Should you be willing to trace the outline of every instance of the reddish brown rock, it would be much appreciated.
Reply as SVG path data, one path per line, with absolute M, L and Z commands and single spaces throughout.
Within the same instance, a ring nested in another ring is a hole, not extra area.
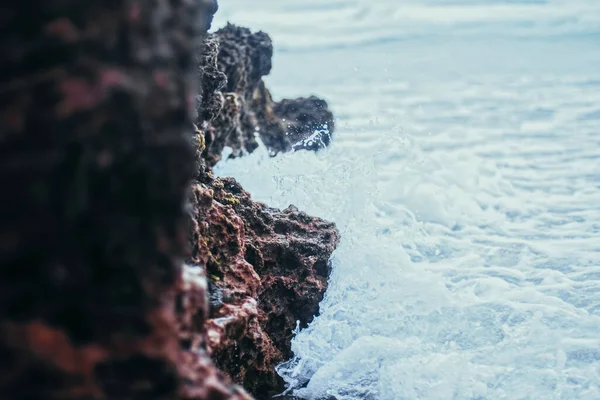
M 253 201 L 235 180 L 227 178 L 193 186 L 194 219 L 194 232 L 192 241 L 195 245 L 192 260 L 193 264 L 206 265 L 211 295 L 211 318 L 206 324 L 207 345 L 217 366 L 261 400 L 283 391 L 283 383 L 275 371 L 275 365 L 291 357 L 290 343 L 297 320 L 304 328 L 318 312 L 318 305 L 326 291 L 330 256 L 338 242 L 338 232 L 333 224 L 307 215 L 292 206 L 281 211 Z
M 193 90 L 193 55 L 197 31 L 207 29 L 214 6 L 213 1 L 60 1 L 9 2 L 4 6 L 0 23 L 3 30 L 0 79 L 0 185 L 5 189 L 0 201 L 0 394 L 2 400 L 25 399 L 250 399 L 242 390 L 230 384 L 228 378 L 214 367 L 205 351 L 191 351 L 185 342 L 200 337 L 208 309 L 203 274 L 193 281 L 182 275 L 181 264 L 187 253 L 189 221 L 182 209 L 190 179 L 195 175 L 194 156 L 190 143 Z
M 280 211 L 252 201 L 249 195 L 232 179 L 214 179 L 209 167 L 219 159 L 224 146 L 230 146 L 236 155 L 255 150 L 257 144 L 254 132 L 264 132 L 261 136 L 271 147 L 282 146 L 280 150 L 292 150 L 291 140 L 306 138 L 309 130 L 326 120 L 332 125 L 332 118 L 325 102 L 315 97 L 274 103 L 260 78 L 270 71 L 271 43 L 267 35 L 229 25 L 206 40 L 208 50 L 201 60 L 198 118 L 199 128 L 195 137 L 197 164 L 196 183 L 192 185 L 191 198 L 193 225 L 191 240 L 193 251 L 190 264 L 205 267 L 209 281 L 210 303 L 211 310 L 204 341 L 196 339 L 195 343 L 205 343 L 217 366 L 259 399 L 268 398 L 283 391 L 283 381 L 275 372 L 276 365 L 292 356 L 290 343 L 298 320 L 303 328 L 315 316 L 326 289 L 330 256 L 337 244 L 338 234 L 333 224 L 306 215 L 293 207 Z M 303 142 L 300 147 L 316 149 L 330 143 L 328 137 L 315 138 L 319 143 Z
M 313 96 L 299 99 L 274 102 L 269 91 L 265 86 L 262 78 L 271 72 L 273 49 L 272 42 L 268 35 L 262 32 L 253 33 L 248 29 L 229 24 L 206 39 L 207 49 L 204 55 L 199 61 L 199 78 L 201 91 L 197 123 L 205 135 L 206 148 L 204 154 L 209 165 L 213 165 L 220 160 L 222 151 L 226 146 L 232 149 L 231 157 L 236 157 L 254 151 L 258 146 L 258 136 L 274 156 L 280 152 L 303 149 L 317 150 L 328 145 L 334 129 L 333 117 L 325 101 Z
M 267 315 L 266 328 L 276 346 L 286 358 L 290 356 L 290 342 L 297 320 L 303 328 L 311 321 L 318 311 L 318 305 L 324 295 L 330 270 L 329 259 L 339 241 L 339 234 L 334 224 L 316 217 L 312 217 L 292 206 L 282 211 L 251 200 L 250 195 L 232 178 L 218 179 L 215 196 L 218 201 L 232 201 L 232 207 L 243 220 L 247 238 L 244 257 L 253 267 L 262 280 L 258 296 L 260 309 Z

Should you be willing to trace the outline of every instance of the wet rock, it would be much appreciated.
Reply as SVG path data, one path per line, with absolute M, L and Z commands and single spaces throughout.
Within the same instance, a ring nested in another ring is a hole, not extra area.
M 177 318 L 177 328 L 179 336 L 179 345 L 183 351 L 179 352 L 177 361 L 181 383 L 179 394 L 179 399 L 194 400 L 208 399 L 247 400 L 253 399 L 243 389 L 230 385 L 230 376 L 218 369 L 212 361 L 208 352 L 206 340 L 211 337 L 210 332 L 209 309 L 207 301 L 207 292 L 208 286 L 204 270 L 201 266 L 186 264 L 178 282 L 176 302 Z
M 275 103 L 262 78 L 270 73 L 272 66 L 273 45 L 269 36 L 262 32 L 252 32 L 248 29 L 229 24 L 206 38 L 207 45 L 205 55 L 199 61 L 199 80 L 203 89 L 200 97 L 197 123 L 204 135 L 206 147 L 204 155 L 209 165 L 213 165 L 221 159 L 221 155 L 225 147 L 232 148 L 229 157 L 237 157 L 255 150 L 258 146 L 258 138 L 262 141 L 272 154 L 302 149 L 317 150 L 328 145 L 334 129 L 333 116 L 324 100 L 314 97 L 285 100 Z
M 318 305 L 326 291 L 330 256 L 338 242 L 339 236 L 334 224 L 309 216 L 292 206 L 282 211 L 254 201 L 234 179 L 214 179 L 207 184 L 193 185 L 194 223 L 192 242 L 194 246 L 191 262 L 206 265 L 210 284 L 222 303 L 212 311 L 206 326 L 207 346 L 217 366 L 259 399 L 266 398 L 283 391 L 283 382 L 274 370 L 277 364 L 291 357 L 290 344 L 297 320 L 304 328 L 318 312 Z
M 3 41 L 0 78 L 0 184 L 5 190 L 0 202 L 0 399 L 247 399 L 251 398 L 219 371 L 199 344 L 208 313 L 205 278 L 202 269 L 187 274 L 181 265 L 188 252 L 189 218 L 182 210 L 190 180 L 198 173 L 190 143 L 194 87 L 193 58 L 196 34 L 208 25 L 216 3 L 209 1 L 116 2 L 63 0 L 59 1 L 10 2 L 2 11 Z
M 276 116 L 287 124 L 286 132 L 292 144 L 292 150 L 305 149 L 314 151 L 325 147 L 329 145 L 334 127 L 332 118 L 326 102 L 319 98 L 312 96 L 308 98 L 291 99 L 285 99 L 275 104 L 273 110 Z
M 302 149 L 316 150 L 329 144 L 333 125 L 333 117 L 324 100 L 314 97 L 274 102 L 262 79 L 271 70 L 272 44 L 268 35 L 230 24 L 206 38 L 203 56 L 199 61 L 199 85 L 197 129 L 195 139 L 197 162 L 196 182 L 192 186 L 190 200 L 193 225 L 191 240 L 193 251 L 190 264 L 205 266 L 209 281 L 210 301 L 210 318 L 206 325 L 206 346 L 217 366 L 259 399 L 266 398 L 283 391 L 283 381 L 275 372 L 275 365 L 292 357 L 290 343 L 298 320 L 303 328 L 317 313 L 326 288 L 329 271 L 329 259 L 338 241 L 338 233 L 333 224 L 309 216 L 292 207 L 282 211 L 252 201 L 249 195 L 233 179 L 214 179 L 209 168 L 218 161 L 225 146 L 232 148 L 231 156 L 236 157 L 257 149 L 259 137 L 273 153 Z
M 334 224 L 316 217 L 312 217 L 292 206 L 282 211 L 251 200 L 251 196 L 231 177 L 217 180 L 218 190 L 214 191 L 217 201 L 231 201 L 232 207 L 243 220 L 246 234 L 245 251 L 244 257 L 259 275 L 261 283 L 258 294 L 259 306 L 266 316 L 266 329 L 277 348 L 281 351 L 285 359 L 291 357 L 290 342 L 298 320 L 302 328 L 306 327 L 318 312 L 318 306 L 324 295 L 330 270 L 329 260 L 339 241 L 339 234 Z

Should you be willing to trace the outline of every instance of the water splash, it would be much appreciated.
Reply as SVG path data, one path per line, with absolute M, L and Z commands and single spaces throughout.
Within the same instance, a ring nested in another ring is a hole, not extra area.
M 317 318 L 296 336 L 292 344 L 295 358 L 280 366 L 280 372 L 299 397 L 310 399 L 334 398 L 355 400 L 600 399 L 600 138 L 600 90 L 598 33 L 600 2 L 588 0 L 508 1 L 432 1 L 310 0 L 306 2 L 259 0 L 248 11 L 245 0 L 228 1 L 220 17 L 268 31 L 275 39 L 277 67 L 268 79 L 278 95 L 294 97 L 309 87 L 326 96 L 337 116 L 337 133 L 329 149 L 317 153 L 301 152 L 270 158 L 265 150 L 217 166 L 216 174 L 235 176 L 256 199 L 284 209 L 291 203 L 311 214 L 335 221 L 343 236 L 334 257 L 329 287 Z M 392 127 L 400 122 L 404 131 Z
M 327 124 L 324 124 L 320 129 L 316 129 L 312 134 L 305 138 L 297 142 L 292 145 L 292 153 L 303 149 L 321 149 L 327 147 L 327 146 L 331 140 L 331 135 Z
M 334 256 L 329 288 L 320 307 L 320 315 L 305 329 L 297 333 L 292 345 L 295 357 L 278 368 L 296 395 L 310 400 L 333 396 L 337 399 L 526 399 L 531 398 L 600 399 L 600 310 L 600 282 L 588 279 L 583 286 L 576 283 L 578 273 L 570 274 L 566 268 L 583 263 L 582 254 L 572 254 L 565 259 L 556 259 L 546 248 L 545 241 L 558 240 L 568 232 L 557 225 L 551 235 L 537 229 L 535 222 L 550 215 L 548 193 L 534 196 L 515 187 L 493 160 L 475 157 L 465 160 L 436 153 L 436 158 L 426 153 L 411 136 L 395 130 L 367 143 L 350 140 L 357 148 L 334 144 L 320 153 L 300 152 L 272 158 L 262 149 L 248 157 L 217 165 L 217 175 L 233 175 L 259 200 L 283 208 L 291 202 L 307 212 L 336 222 L 343 238 Z M 593 240 L 589 233 L 580 240 Z

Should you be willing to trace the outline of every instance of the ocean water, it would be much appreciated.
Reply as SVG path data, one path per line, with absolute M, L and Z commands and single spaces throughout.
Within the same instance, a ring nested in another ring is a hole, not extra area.
M 336 116 L 337 129 L 331 147 L 318 153 L 299 152 L 269 158 L 263 149 L 243 158 L 218 164 L 217 174 L 236 177 L 256 199 L 281 208 L 293 204 L 310 213 L 336 222 L 343 238 L 334 255 L 329 288 L 315 320 L 296 335 L 293 344 L 295 357 L 278 370 L 297 396 L 307 399 L 437 400 L 530 399 L 600 400 L 600 0 L 222 0 L 215 27 L 228 21 L 268 32 L 275 42 L 274 71 L 266 80 L 276 98 L 317 94 L 327 99 Z

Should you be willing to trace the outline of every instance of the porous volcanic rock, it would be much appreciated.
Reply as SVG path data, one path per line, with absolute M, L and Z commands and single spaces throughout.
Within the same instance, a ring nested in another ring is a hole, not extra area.
M 307 98 L 291 99 L 274 102 L 262 78 L 270 73 L 272 66 L 273 45 L 267 33 L 260 32 L 253 33 L 249 29 L 230 24 L 207 37 L 204 55 L 199 60 L 198 74 L 201 88 L 197 124 L 204 134 L 206 147 L 204 155 L 209 165 L 213 165 L 221 159 L 221 154 L 226 146 L 232 149 L 230 157 L 235 157 L 254 151 L 258 146 L 257 136 L 273 154 L 302 149 L 317 150 L 328 145 L 334 129 L 333 115 L 329 110 L 326 101 L 313 96 Z
M 284 383 L 275 371 L 275 366 L 292 356 L 290 345 L 296 321 L 304 328 L 318 312 L 318 305 L 323 298 L 329 273 L 329 259 L 339 240 L 339 236 L 334 224 L 308 215 L 291 206 L 282 211 L 251 200 L 250 195 L 232 178 L 218 179 L 205 184 L 198 183 L 193 186 L 194 225 L 192 242 L 194 246 L 191 263 L 206 266 L 211 295 L 210 314 L 206 329 L 207 345 L 217 366 L 258 398 L 267 398 L 282 391 Z
M 5 189 L 0 202 L 0 399 L 102 399 L 121 400 L 144 399 L 251 399 L 215 367 L 205 351 L 192 351 L 185 341 L 203 329 L 208 312 L 205 277 L 201 268 L 190 271 L 181 267 L 188 250 L 189 216 L 182 210 L 190 180 L 195 176 L 195 158 L 190 143 L 194 102 L 194 54 L 197 32 L 207 29 L 217 4 L 211 1 L 121 1 L 60 1 L 7 2 L 2 11 L 3 45 L 0 78 L 0 185 Z
M 262 79 L 271 70 L 272 44 L 268 35 L 229 24 L 205 39 L 204 51 L 199 59 L 198 76 L 199 87 L 196 137 L 197 175 L 191 191 L 190 201 L 193 223 L 191 242 L 194 251 L 188 264 L 206 268 L 210 295 L 210 316 L 205 328 L 205 345 L 217 366 L 257 398 L 265 399 L 284 390 L 283 380 L 274 372 L 276 365 L 292 356 L 290 343 L 298 320 L 303 328 L 318 312 L 318 306 L 326 291 L 330 257 L 338 241 L 338 232 L 333 224 L 307 215 L 292 206 L 282 211 L 252 201 L 249 195 L 232 179 L 214 179 L 210 167 L 219 161 L 225 145 L 232 149 L 231 157 L 236 157 L 257 149 L 259 136 L 272 153 L 302 149 L 316 150 L 328 145 L 333 127 L 333 117 L 325 101 L 313 96 L 304 98 L 274 102 Z

